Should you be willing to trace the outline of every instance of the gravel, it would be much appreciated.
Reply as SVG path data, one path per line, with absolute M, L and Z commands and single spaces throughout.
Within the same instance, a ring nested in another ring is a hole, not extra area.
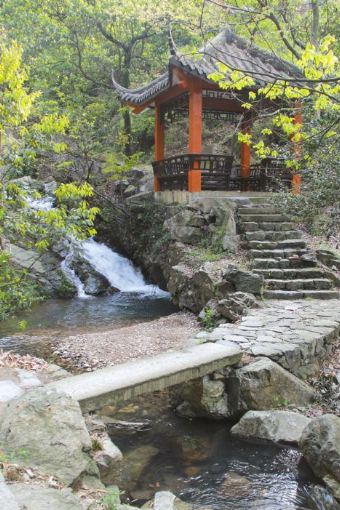
M 53 354 L 68 361 L 75 367 L 83 371 L 91 371 L 101 367 L 123 363 L 129 360 L 143 358 L 172 350 L 178 350 L 184 348 L 188 342 L 200 329 L 196 318 L 192 313 L 180 312 L 155 320 L 104 331 L 96 333 L 78 334 L 59 339 L 54 345 L 54 350 Z

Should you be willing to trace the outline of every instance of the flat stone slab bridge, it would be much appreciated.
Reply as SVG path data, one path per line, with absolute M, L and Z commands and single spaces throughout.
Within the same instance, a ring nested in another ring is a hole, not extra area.
M 103 368 L 93 372 L 73 376 L 48 384 L 46 388 L 52 388 L 65 393 L 78 401 L 83 411 L 91 411 L 119 401 L 131 399 L 139 395 L 161 390 L 179 384 L 202 377 L 229 366 L 237 365 L 242 358 L 242 351 L 239 346 L 208 343 L 191 347 L 184 350 L 164 353 L 153 357 L 136 360 L 116 366 Z

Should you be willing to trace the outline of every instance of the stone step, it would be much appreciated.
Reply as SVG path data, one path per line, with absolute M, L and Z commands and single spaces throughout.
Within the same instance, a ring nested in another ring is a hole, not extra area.
M 328 290 L 333 288 L 333 285 L 331 281 L 325 278 L 321 278 L 317 279 L 266 279 L 266 289 L 271 290 L 286 290 L 290 291 L 311 290 Z
M 288 259 L 284 259 L 278 260 L 280 259 L 262 258 L 257 258 L 259 259 L 254 259 L 252 262 L 252 267 L 255 269 L 273 269 L 275 268 L 280 269 L 289 268 L 290 266 L 290 262 Z
M 297 230 L 279 231 L 268 231 L 258 230 L 260 231 L 249 232 L 242 234 L 241 239 L 248 241 L 275 241 L 295 239 L 301 239 L 302 235 L 302 232 Z
M 300 239 L 286 239 L 284 240 L 273 241 L 267 240 L 262 241 L 256 240 L 248 241 L 244 243 L 243 242 L 244 246 L 253 249 L 265 250 L 290 249 L 296 248 L 297 249 L 301 248 L 302 249 L 306 247 L 305 241 Z
M 316 267 L 306 267 L 308 268 L 278 269 L 254 269 L 253 272 L 263 276 L 265 280 L 270 279 L 275 279 L 279 280 L 290 279 L 316 279 L 324 277 L 324 271 Z
M 290 219 L 286 216 L 281 214 L 243 214 L 242 217 L 242 221 L 247 222 L 255 222 L 259 223 L 263 222 L 280 223 L 288 221 Z
M 253 258 L 262 258 L 281 259 L 298 258 L 310 252 L 306 249 L 302 249 L 289 248 L 285 249 L 250 249 L 249 252 Z
M 277 208 L 269 206 L 254 207 L 248 206 L 250 207 L 242 206 L 237 209 L 237 211 L 240 216 L 252 214 L 280 214 L 280 212 Z
M 256 258 L 252 260 L 252 268 L 257 269 L 287 269 L 304 268 L 308 267 L 309 268 L 318 266 L 316 261 L 310 261 L 306 262 L 305 260 L 299 258 L 295 259 L 281 258 L 283 259 L 267 258 Z
M 308 298 L 313 299 L 338 299 L 340 294 L 336 291 L 326 290 L 307 290 L 297 291 L 275 290 L 265 290 L 263 293 L 263 299 L 279 299 L 296 300 Z
M 261 222 L 255 222 L 249 221 L 239 224 L 239 228 L 241 232 L 246 232 L 244 233 L 259 231 L 280 231 L 280 232 L 293 230 L 296 226 L 291 222 L 271 222 L 267 221 Z

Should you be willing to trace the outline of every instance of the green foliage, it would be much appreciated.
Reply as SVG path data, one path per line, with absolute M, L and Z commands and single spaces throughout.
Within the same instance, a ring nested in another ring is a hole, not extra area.
M 92 438 L 91 443 L 91 447 L 93 451 L 99 451 L 103 449 L 100 440 L 97 438 Z
M 27 450 L 24 448 L 19 448 L 17 449 L 5 450 L 0 449 L 0 463 L 7 464 L 13 464 L 23 462 L 28 462 L 29 458 L 29 454 Z
M 0 251 L 0 321 L 4 320 L 12 314 L 16 310 L 22 310 L 28 308 L 34 303 L 42 299 L 41 295 L 36 285 L 31 281 L 26 278 L 26 271 L 20 271 L 13 266 L 10 260 L 10 254 L 5 251 Z
M 203 327 L 207 330 L 210 331 L 216 327 L 216 321 L 213 309 L 209 307 L 205 307 L 204 310 L 204 314 L 202 320 Z
M 119 488 L 114 486 L 108 489 L 108 493 L 103 497 L 102 502 L 104 506 L 105 510 L 118 510 L 118 508 L 120 504 L 120 493 L 121 495 Z
M 309 232 L 315 235 L 323 236 L 329 239 L 336 235 L 339 231 L 340 215 L 340 205 L 339 201 L 340 191 L 340 154 L 337 147 L 331 143 L 327 143 L 318 150 L 315 150 L 313 160 L 309 162 L 303 178 L 302 194 L 298 195 L 294 195 L 282 192 L 279 196 L 274 198 L 275 205 L 285 211 L 289 210 L 296 219 L 305 225 Z
M 225 257 L 225 253 L 221 251 L 216 252 L 208 246 L 209 247 L 195 247 L 190 251 L 190 255 L 193 256 L 202 262 L 211 262 L 219 260 Z
M 284 408 L 288 406 L 289 405 L 289 401 L 283 397 L 278 395 L 279 396 L 274 396 L 272 400 L 272 406 L 275 408 Z
M 61 184 L 56 191 L 57 206 L 48 211 L 31 209 L 28 202 L 28 191 L 17 181 L 12 180 L 18 170 L 24 166 L 23 147 L 30 148 L 29 162 L 33 164 L 41 153 L 47 150 L 61 152 L 63 144 L 57 143 L 55 137 L 64 133 L 68 125 L 66 116 L 48 115 L 38 116 L 33 104 L 40 94 L 33 92 L 28 92 L 25 83 L 29 74 L 22 63 L 22 51 L 16 43 L 10 44 L 2 44 L 0 48 L 0 258 L 0 321 L 17 310 L 29 307 L 40 296 L 36 288 L 27 278 L 28 271 L 19 271 L 11 265 L 10 254 L 4 250 L 7 241 L 18 242 L 28 248 L 33 248 L 39 253 L 46 251 L 50 245 L 71 236 L 81 239 L 94 234 L 93 223 L 99 208 L 89 206 L 87 199 L 93 195 L 93 188 L 87 183 L 74 183 Z M 39 198 L 37 192 L 34 198 Z M 5 141 L 2 148 L 1 141 Z

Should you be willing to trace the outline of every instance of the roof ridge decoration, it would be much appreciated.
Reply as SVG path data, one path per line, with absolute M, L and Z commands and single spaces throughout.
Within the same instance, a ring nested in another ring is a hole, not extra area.
M 177 56 L 177 48 L 173 37 L 172 30 L 172 24 L 173 23 L 169 22 L 168 27 L 168 40 L 170 55 L 173 56 Z
M 257 87 L 261 87 L 268 83 L 284 79 L 302 78 L 301 71 L 293 64 L 265 50 L 237 35 L 227 26 L 216 36 L 207 42 L 198 52 L 199 59 L 193 59 L 178 53 L 173 38 L 171 30 L 171 24 L 169 24 L 168 38 L 169 42 L 170 54 L 168 70 L 148 84 L 134 89 L 128 89 L 122 86 L 116 81 L 113 72 L 112 77 L 113 85 L 121 101 L 133 105 L 140 105 L 147 102 L 151 102 L 154 98 L 171 87 L 171 67 L 179 67 L 193 75 L 211 83 L 209 76 L 218 70 L 218 63 L 222 63 L 229 67 L 240 71 L 254 79 Z

